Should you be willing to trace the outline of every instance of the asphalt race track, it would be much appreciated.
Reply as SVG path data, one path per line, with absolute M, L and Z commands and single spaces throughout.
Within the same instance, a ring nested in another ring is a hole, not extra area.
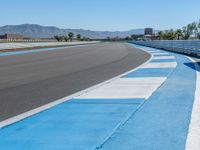
M 0 121 L 1 121 L 38 107 L 58 99 L 64 97 L 102 82 L 130 70 L 142 64 L 150 58 L 149 54 L 131 46 L 126 43 L 101 43 L 101 44 L 64 48 L 57 48 L 56 50 L 25 53 L 16 55 L 2 56 L 0 58 Z

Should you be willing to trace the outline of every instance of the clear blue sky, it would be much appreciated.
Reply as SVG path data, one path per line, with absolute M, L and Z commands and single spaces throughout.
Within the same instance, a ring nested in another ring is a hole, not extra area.
M 0 0 L 0 26 L 11 24 L 17 24 L 32 23 L 36 24 L 53 26 L 57 26 L 63 28 L 79 28 L 95 30 L 126 30 L 138 28 L 151 27 L 158 29 L 178 28 L 183 26 L 188 23 L 200 19 L 200 0 Z

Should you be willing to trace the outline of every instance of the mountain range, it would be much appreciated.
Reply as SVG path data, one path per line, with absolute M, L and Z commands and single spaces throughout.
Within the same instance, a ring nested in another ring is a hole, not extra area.
M 133 34 L 142 34 L 144 33 L 144 29 L 135 29 L 127 31 L 96 31 L 80 29 L 63 29 L 53 26 L 43 26 L 35 24 L 23 24 L 19 25 L 8 25 L 0 27 L 0 34 L 10 33 L 15 34 L 19 34 L 23 35 L 27 37 L 42 38 L 48 38 L 52 37 L 56 35 L 65 35 L 69 32 L 73 32 L 75 34 L 80 34 L 83 36 L 85 36 L 91 38 L 100 38 L 98 39 L 109 37 L 124 37 L 129 36 Z

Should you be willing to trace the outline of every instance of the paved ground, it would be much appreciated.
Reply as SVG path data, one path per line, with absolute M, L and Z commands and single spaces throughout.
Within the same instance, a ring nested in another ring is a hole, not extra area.
M 136 46 L 152 54 L 151 60 L 138 68 L 120 76 L 93 89 L 72 98 L 72 99 L 26 119 L 4 128 L 0 129 L 0 145 L 2 150 L 22 150 L 26 149 L 33 150 L 37 149 L 54 150 L 60 149 L 79 150 L 84 150 L 88 149 L 95 150 L 99 149 L 106 150 L 130 150 L 134 149 L 139 150 L 153 150 L 157 149 L 168 150 L 185 150 L 189 126 L 190 130 L 189 135 L 190 139 L 199 139 L 199 137 L 190 133 L 196 129 L 198 113 L 192 116 L 195 123 L 195 126 L 190 126 L 191 114 L 194 101 L 199 103 L 195 93 L 199 93 L 199 88 L 196 88 L 198 74 L 195 66 L 190 59 L 182 55 L 162 51 L 158 49 Z M 199 141 L 188 141 L 187 148 L 193 150 L 198 148 Z M 195 105 L 197 111 L 200 105 Z
M 30 51 L 20 52 L 17 56 L 16 53 L 4 53 L 4 55 L 0 56 L 0 116 L 0 121 L 16 115 L 58 99 L 74 93 L 106 80 L 136 67 L 149 59 L 150 55 L 142 51 L 132 47 L 124 43 L 105 43 L 94 45 L 77 47 L 65 48 L 46 49 L 45 51 L 38 51 L 34 53 Z M 5 55 L 9 54 L 9 56 Z

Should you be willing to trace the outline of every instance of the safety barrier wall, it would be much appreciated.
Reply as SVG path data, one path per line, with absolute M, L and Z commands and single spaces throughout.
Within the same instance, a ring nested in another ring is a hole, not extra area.
M 130 41 L 130 43 L 132 43 L 136 44 L 150 47 L 163 49 L 171 51 L 178 52 L 182 53 L 195 55 L 200 56 L 200 40 L 154 40 L 152 41 Z
M 84 41 L 78 42 L 80 41 L 76 41 L 72 42 L 26 42 L 10 43 L 0 43 L 0 53 L 1 51 L 1 50 L 14 49 L 26 48 L 39 47 L 44 47 L 59 46 L 64 46 L 77 45 L 88 44 L 97 43 L 100 41 Z
M 56 40 L 54 39 L 0 39 L 0 43 L 14 42 L 56 42 Z

